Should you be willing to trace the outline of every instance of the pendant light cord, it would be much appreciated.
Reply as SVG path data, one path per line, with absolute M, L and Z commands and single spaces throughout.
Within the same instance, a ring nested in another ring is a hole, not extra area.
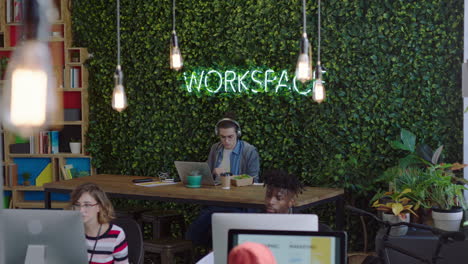
M 303 0 L 303 33 L 306 33 L 306 0 Z
M 173 33 L 175 30 L 176 19 L 175 12 L 175 8 L 176 8 L 175 4 L 175 0 L 173 0 L 173 5 L 172 9 L 173 13 L 172 15 L 173 17 Z
M 117 0 L 117 65 L 120 65 L 120 0 Z
M 321 38 L 321 0 L 318 0 L 318 51 L 317 53 L 318 61 L 320 64 L 320 56 Z

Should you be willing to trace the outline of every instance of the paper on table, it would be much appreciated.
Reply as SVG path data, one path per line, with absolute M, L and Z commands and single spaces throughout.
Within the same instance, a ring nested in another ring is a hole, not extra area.
M 157 181 L 153 181 L 151 182 L 135 183 L 135 185 L 139 186 L 148 187 L 152 187 L 159 186 L 168 185 L 177 184 L 173 182 L 165 182 Z

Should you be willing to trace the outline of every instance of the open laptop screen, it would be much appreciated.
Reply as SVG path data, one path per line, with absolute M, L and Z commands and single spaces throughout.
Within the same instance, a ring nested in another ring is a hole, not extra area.
M 310 264 L 314 263 L 327 264 L 346 264 L 346 232 L 324 232 L 302 231 L 255 230 L 230 229 L 228 235 L 228 255 L 232 248 L 245 242 L 254 242 L 266 245 L 271 251 L 278 263 Z

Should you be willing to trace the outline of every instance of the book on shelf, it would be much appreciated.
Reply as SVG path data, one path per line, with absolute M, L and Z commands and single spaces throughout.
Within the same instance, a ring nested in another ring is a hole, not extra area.
M 72 179 L 73 177 L 72 173 L 73 165 L 71 164 L 66 164 L 62 166 L 63 170 L 62 169 L 63 178 L 66 180 Z
M 3 163 L 2 168 L 4 172 L 3 177 L 3 185 L 6 186 L 10 186 L 9 174 L 9 170 L 8 165 L 9 164 Z
M 61 177 L 62 175 L 61 179 L 64 180 L 68 180 L 68 176 L 65 168 L 62 164 L 60 167 Z
M 22 21 L 23 11 L 22 13 L 23 9 L 22 0 L 14 0 L 14 5 L 13 9 L 14 15 L 14 22 L 20 22 Z
M 5 182 L 7 183 L 4 185 L 9 186 L 17 186 L 18 184 L 18 178 L 17 171 L 18 167 L 17 164 L 13 163 L 9 163 L 8 165 L 7 163 L 7 176 Z
M 55 154 L 59 153 L 59 132 L 57 131 L 50 131 L 51 139 L 51 148 L 52 154 Z
M 74 67 L 70 68 L 70 88 L 79 88 L 80 84 L 80 68 L 79 68 Z

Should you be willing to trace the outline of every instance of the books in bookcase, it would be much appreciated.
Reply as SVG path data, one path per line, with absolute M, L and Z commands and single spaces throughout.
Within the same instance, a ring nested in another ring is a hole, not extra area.
M 13 163 L 8 163 L 7 165 L 6 163 L 6 168 L 4 178 L 4 185 L 10 187 L 19 185 L 18 184 L 18 177 L 17 172 L 18 168 L 17 164 Z
M 57 131 L 40 131 L 38 135 L 38 143 L 39 141 L 37 152 L 35 153 L 42 154 L 55 154 L 59 153 L 59 132 Z
M 22 9 L 23 11 L 22 4 L 22 0 L 6 0 L 6 22 L 9 23 L 14 23 L 21 22 L 23 14 Z
M 51 150 L 52 154 L 55 154 L 59 153 L 59 132 L 57 131 L 50 131 L 51 141 Z
M 63 181 L 64 180 L 68 180 L 73 178 L 72 171 L 73 167 L 74 166 L 70 164 L 67 164 L 60 166 L 60 168 L 62 176 Z
M 26 139 L 19 141 L 15 141 L 15 143 L 9 145 L 9 149 L 11 154 L 59 154 L 59 131 L 42 131 L 37 134 Z
M 71 69 L 70 67 L 70 88 L 79 88 L 80 86 L 80 68 L 76 67 L 72 67 Z

